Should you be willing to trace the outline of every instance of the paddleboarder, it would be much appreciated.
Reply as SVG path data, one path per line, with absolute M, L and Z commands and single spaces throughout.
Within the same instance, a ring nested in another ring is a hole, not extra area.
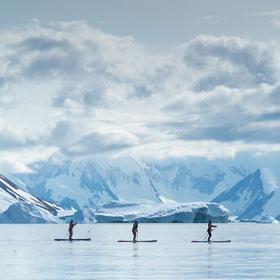
M 138 222 L 136 221 L 134 221 L 132 229 L 133 237 L 133 242 L 136 243 L 136 238 L 138 234 Z
M 213 228 L 217 227 L 217 225 L 213 225 L 211 221 L 212 220 L 209 220 L 208 225 L 207 231 L 208 235 L 208 242 L 211 242 L 211 238 L 212 234 L 211 232 L 213 231 Z
M 73 228 L 78 224 L 73 222 L 75 221 L 71 220 L 69 224 L 69 229 L 68 227 L 69 235 L 69 240 L 72 240 L 73 232 Z

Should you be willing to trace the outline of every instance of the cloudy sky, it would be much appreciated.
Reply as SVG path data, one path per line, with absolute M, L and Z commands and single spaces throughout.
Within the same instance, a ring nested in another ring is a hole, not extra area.
M 54 156 L 77 158 L 106 154 L 112 156 L 131 156 L 147 158 L 157 158 L 195 156 L 204 156 L 208 158 L 233 157 L 239 153 L 276 153 L 280 150 L 280 1 L 240 1 L 134 0 L 80 1 L 76 0 L 40 1 L 0 0 L 0 168 L 16 171 L 29 171 L 28 164 Z

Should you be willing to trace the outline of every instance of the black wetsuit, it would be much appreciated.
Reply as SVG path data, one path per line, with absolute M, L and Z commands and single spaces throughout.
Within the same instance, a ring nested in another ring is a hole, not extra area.
M 211 225 L 209 228 L 209 225 L 207 230 L 208 236 L 208 241 L 209 243 L 212 235 L 211 232 L 212 230 Z
M 73 229 L 76 224 L 74 223 L 70 223 L 69 226 L 69 230 L 68 228 L 69 234 L 69 240 L 72 240 L 73 233 Z
M 136 242 L 136 238 L 138 231 L 138 223 L 134 223 L 133 226 L 132 230 L 133 236 L 133 242 Z
M 211 231 L 212 233 L 212 228 L 217 227 L 217 226 L 211 224 L 213 223 L 209 222 L 208 225 L 207 234 L 208 232 L 208 242 L 212 241 L 211 240 L 212 235 Z

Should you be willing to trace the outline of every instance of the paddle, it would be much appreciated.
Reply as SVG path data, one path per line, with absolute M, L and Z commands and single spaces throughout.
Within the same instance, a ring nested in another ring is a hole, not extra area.
M 206 233 L 203 238 L 204 241 L 207 237 L 209 235 L 207 234 L 209 233 Z

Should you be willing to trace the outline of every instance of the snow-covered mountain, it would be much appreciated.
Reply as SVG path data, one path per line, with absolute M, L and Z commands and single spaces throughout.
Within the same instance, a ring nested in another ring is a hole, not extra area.
M 76 211 L 70 211 L 68 215 L 72 216 L 74 214 L 75 221 L 84 222 L 123 222 L 132 221 L 136 219 L 142 222 L 205 222 L 210 218 L 217 222 L 227 222 L 229 211 L 222 206 L 216 203 L 180 203 L 162 198 L 160 203 L 149 201 L 144 204 L 128 203 L 117 200 L 95 208 L 86 208 Z M 0 174 L 0 223 L 58 223 L 63 221 L 58 218 L 63 214 L 67 215 L 67 211 L 53 204 L 44 201 L 23 190 L 8 179 Z
M 57 218 L 58 212 L 62 209 L 40 199 L 21 189 L 8 179 L 2 175 L 0 175 L 0 223 L 42 223 L 51 222 L 56 223 L 60 220 Z
M 15 174 L 12 178 L 15 182 L 33 194 L 47 201 L 58 203 L 64 207 L 73 207 L 77 209 L 85 207 L 94 207 L 98 205 L 106 203 L 112 200 L 121 200 L 142 203 L 148 201 L 161 202 L 161 196 L 179 202 L 210 201 L 223 191 L 242 179 L 251 172 L 242 168 L 215 162 L 206 162 L 202 158 L 195 161 L 142 162 L 131 158 L 104 160 L 97 159 L 88 161 L 66 161 L 58 164 L 51 161 L 45 162 L 33 167 L 34 173 L 30 174 Z
M 268 215 L 279 219 L 278 203 L 280 196 L 278 189 L 280 179 L 276 176 L 279 170 L 277 159 L 272 166 L 271 161 L 239 158 L 224 160 L 208 160 L 204 158 L 190 158 L 182 160 L 177 159 L 157 161 L 142 161 L 132 158 L 97 158 L 89 160 L 61 161 L 57 162 L 52 160 L 37 163 L 29 167 L 34 171 L 29 174 L 6 174 L 9 178 L 22 188 L 43 200 L 49 203 L 55 203 L 66 209 L 73 209 L 80 210 L 77 215 L 92 216 L 100 206 L 115 201 L 122 201 L 143 206 L 151 204 L 159 205 L 163 204 L 162 198 L 175 201 L 179 203 L 192 203 L 198 201 L 207 202 L 211 201 L 221 203 L 230 210 L 232 215 L 237 215 L 241 219 L 250 219 Z
M 280 192 L 278 180 L 270 169 L 264 168 L 262 169 L 258 169 L 253 173 L 247 176 L 243 179 L 238 182 L 233 186 L 229 189 L 223 192 L 214 199 L 213 198 L 213 202 L 221 203 L 230 210 L 233 214 L 238 216 L 238 219 L 257 219 L 261 217 L 266 215 L 276 217 L 280 214 L 279 201 L 280 203 Z

